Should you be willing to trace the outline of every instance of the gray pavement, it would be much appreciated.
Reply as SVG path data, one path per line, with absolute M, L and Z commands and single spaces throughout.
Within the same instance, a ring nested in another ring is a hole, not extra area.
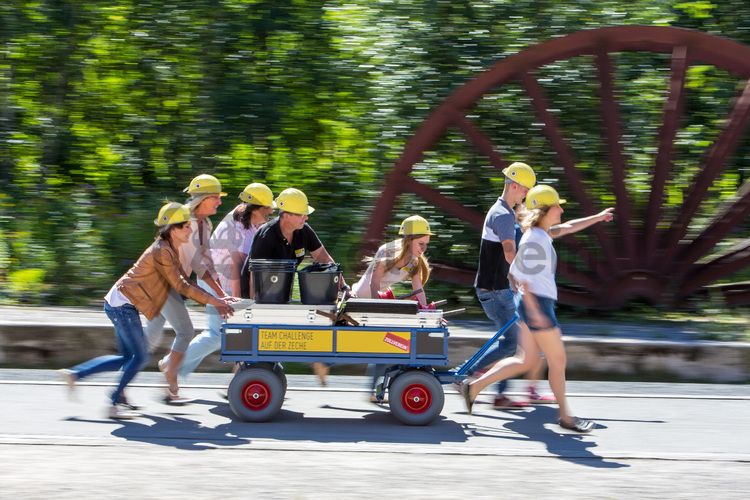
M 312 376 L 291 376 L 284 406 L 276 421 L 261 424 L 239 423 L 217 391 L 229 381 L 229 374 L 196 374 L 182 390 L 198 399 L 187 407 L 166 406 L 157 400 L 162 382 L 160 373 L 141 373 L 129 391 L 129 397 L 144 406 L 144 416 L 128 423 L 105 420 L 106 393 L 115 378 L 101 375 L 79 385 L 73 402 L 52 371 L 0 370 L 0 485 L 0 498 L 87 497 L 95 496 L 157 498 L 180 495 L 203 499 L 231 495 L 253 498 L 371 498 L 377 496 L 449 498 L 466 495 L 481 498 L 706 498 L 747 498 L 750 486 L 750 393 L 747 386 L 695 384 L 650 384 L 570 382 L 571 407 L 580 415 L 594 419 L 599 426 L 585 437 L 562 431 L 556 424 L 556 407 L 540 406 L 514 411 L 495 411 L 487 404 L 477 404 L 474 415 L 467 415 L 458 396 L 447 387 L 446 405 L 439 420 L 428 427 L 404 427 L 391 417 L 387 407 L 365 402 L 364 377 L 332 377 L 327 388 L 320 388 Z M 511 389 L 523 391 L 519 381 Z

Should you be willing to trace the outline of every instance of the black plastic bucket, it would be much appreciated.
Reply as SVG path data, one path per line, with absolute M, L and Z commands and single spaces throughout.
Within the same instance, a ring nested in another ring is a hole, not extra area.
M 299 270 L 298 274 L 300 293 L 300 299 L 303 304 L 318 305 L 326 305 L 335 304 L 339 288 L 340 274 L 340 265 L 332 263 L 326 264 L 316 263 Z
M 255 301 L 258 303 L 273 304 L 282 304 L 290 302 L 293 282 L 296 266 L 296 260 L 256 260 L 249 260 L 248 268 L 252 274 L 253 287 L 255 294 Z

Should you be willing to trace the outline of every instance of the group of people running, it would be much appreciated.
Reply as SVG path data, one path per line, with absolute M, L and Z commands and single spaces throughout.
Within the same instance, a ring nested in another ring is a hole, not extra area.
M 164 400 L 167 404 L 184 404 L 192 401 L 179 394 L 179 379 L 192 373 L 206 356 L 219 349 L 221 322 L 234 313 L 233 306 L 242 296 L 249 297 L 252 293 L 245 270 L 248 256 L 253 259 L 290 259 L 300 263 L 308 253 L 316 262 L 333 263 L 332 258 L 306 221 L 314 209 L 303 192 L 294 188 L 283 190 L 275 200 L 270 189 L 262 183 L 251 183 L 239 194 L 240 202 L 223 219 L 214 230 L 209 217 L 215 215 L 225 195 L 218 179 L 204 173 L 194 178 L 184 190 L 189 196 L 185 204 L 170 202 L 162 206 L 154 223 L 158 228 L 156 238 L 135 263 L 111 288 L 105 296 L 104 310 L 113 324 L 119 354 L 100 356 L 60 372 L 71 391 L 79 380 L 97 373 L 122 370 L 120 381 L 111 395 L 107 414 L 111 419 L 137 418 L 140 408 L 129 400 L 125 393 L 127 386 L 148 361 L 149 353 L 161 344 L 165 322 L 169 322 L 176 336 L 166 355 L 157 363 L 167 382 Z M 185 303 L 187 297 L 207 307 L 208 328 L 197 336 Z M 271 221 L 270 216 L 277 207 L 280 215 Z M 141 322 L 140 313 L 146 318 L 145 326 Z M 189 279 L 194 273 L 197 283 Z
M 252 297 L 248 259 L 282 259 L 300 262 L 308 255 L 317 263 L 335 262 L 306 220 L 314 210 L 303 191 L 288 187 L 275 198 L 266 185 L 252 182 L 239 195 L 240 201 L 213 230 L 209 217 L 215 214 L 227 194 L 214 176 L 205 174 L 195 177 L 183 191 L 189 195 L 185 205 L 173 201 L 162 206 L 154 222 L 158 229 L 156 238 L 127 272 L 111 287 L 105 298 L 104 311 L 113 323 L 119 354 L 100 356 L 60 372 L 72 391 L 77 381 L 96 373 L 122 370 L 121 379 L 111 395 L 107 413 L 111 419 L 137 418 L 139 407 L 131 402 L 125 393 L 126 386 L 148 362 L 149 353 L 161 344 L 164 322 L 169 322 L 176 334 L 173 343 L 158 365 L 167 382 L 164 401 L 169 404 L 184 404 L 190 401 L 179 394 L 179 380 L 191 374 L 206 356 L 220 349 L 221 322 L 233 313 L 233 305 L 243 297 Z M 572 416 L 565 398 L 565 354 L 554 310 L 557 297 L 555 278 L 556 256 L 551 239 L 578 231 L 598 222 L 612 220 L 612 209 L 563 224 L 560 219 L 563 201 L 551 186 L 537 185 L 534 171 L 525 163 L 515 163 L 504 169 L 505 189 L 485 217 L 475 289 L 486 315 L 500 328 L 518 312 L 521 318 L 475 366 L 481 367 L 459 388 L 470 414 L 477 395 L 491 383 L 527 372 L 537 379 L 542 352 L 549 366 L 549 379 L 554 398 L 541 396 L 532 389 L 529 394 L 533 402 L 557 402 L 560 408 L 560 426 L 586 433 L 594 424 Z M 391 285 L 409 281 L 422 308 L 430 308 L 424 290 L 431 272 L 425 255 L 432 233 L 428 221 L 416 214 L 402 221 L 398 238 L 379 247 L 361 278 L 352 286 L 352 295 L 363 298 L 392 298 Z M 208 328 L 197 336 L 185 304 L 186 297 L 207 306 Z M 328 368 L 318 362 L 312 367 L 324 383 Z M 501 408 L 507 399 L 500 390 L 494 406 Z M 139 312 L 146 318 L 145 327 L 141 322 Z M 271 219 L 274 209 L 279 211 L 278 217 Z M 343 278 L 340 286 L 348 288 Z

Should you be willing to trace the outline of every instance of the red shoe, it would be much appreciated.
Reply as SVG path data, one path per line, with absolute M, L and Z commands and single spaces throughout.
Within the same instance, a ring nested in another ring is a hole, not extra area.
M 523 401 L 519 401 L 513 400 L 502 394 L 495 396 L 493 407 L 494 409 L 498 410 L 517 409 L 521 409 L 529 406 L 529 403 Z
M 539 394 L 533 386 L 529 386 L 528 393 L 529 391 L 529 403 L 534 404 L 556 404 L 557 402 L 555 397 L 551 394 Z

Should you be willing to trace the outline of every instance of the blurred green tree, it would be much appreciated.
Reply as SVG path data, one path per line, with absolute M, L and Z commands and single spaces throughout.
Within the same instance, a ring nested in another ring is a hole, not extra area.
M 291 185 L 305 190 L 317 210 L 311 222 L 334 255 L 352 275 L 361 233 L 387 172 L 415 128 L 448 93 L 494 62 L 546 39 L 584 29 L 625 23 L 687 26 L 750 43 L 748 4 L 743 0 L 718 3 L 639 0 L 630 1 L 432 0 L 355 0 L 344 2 L 281 0 L 111 0 L 103 3 L 68 0 L 10 0 L 0 5 L 0 283 L 2 300 L 36 300 L 57 303 L 85 303 L 99 297 L 153 239 L 152 219 L 163 199 L 182 200 L 182 189 L 196 173 L 216 174 L 230 193 L 222 212 L 248 182 L 265 181 L 276 193 Z M 625 147 L 631 159 L 630 187 L 635 196 L 647 194 L 654 137 L 666 88 L 664 59 L 621 55 L 617 78 L 628 131 Z M 544 69 L 543 80 L 593 190 L 606 176 L 603 165 L 591 62 L 572 60 Z M 682 127 L 678 138 L 682 160 L 667 190 L 673 211 L 679 209 L 681 191 L 696 170 L 694 161 L 716 134 L 728 102 L 736 91 L 736 82 L 713 68 L 693 67 L 690 73 L 689 123 Z M 487 97 L 476 108 L 477 120 L 501 147 L 504 157 L 528 159 L 549 181 L 559 179 L 559 170 L 520 89 L 508 86 Z M 496 173 L 457 136 L 426 156 L 417 173 L 420 179 L 483 212 L 501 188 Z M 464 263 L 476 260 L 478 235 L 418 200 L 404 199 L 395 218 L 422 212 L 441 230 L 430 251 L 448 262 Z M 734 194 L 747 175 L 750 147 L 746 139 L 703 215 Z M 597 193 L 605 203 L 611 193 Z

